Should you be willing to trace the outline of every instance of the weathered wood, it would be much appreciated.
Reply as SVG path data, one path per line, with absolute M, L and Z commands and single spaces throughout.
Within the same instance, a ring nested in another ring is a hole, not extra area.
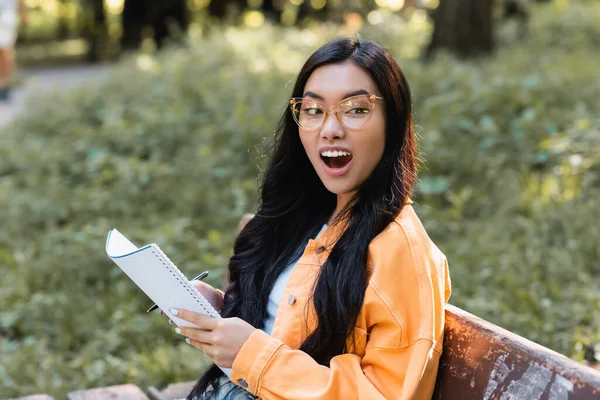
M 585 400 L 600 399 L 600 373 L 546 348 L 479 318 L 456 307 L 449 305 L 446 310 L 446 323 L 443 354 L 440 363 L 435 392 L 433 398 L 437 400 L 471 399 L 530 400 Z
M 127 385 L 122 385 L 100 388 L 70 392 L 67 396 L 67 400 L 95 400 L 99 399 L 116 400 L 149 400 L 148 398 L 140 388 L 132 384 L 125 384 Z

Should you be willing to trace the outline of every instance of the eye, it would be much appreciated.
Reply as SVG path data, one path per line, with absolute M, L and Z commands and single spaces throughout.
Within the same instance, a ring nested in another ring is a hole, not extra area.
M 317 115 L 322 114 L 322 110 L 320 108 L 316 107 L 311 107 L 303 110 L 304 112 L 305 113 L 309 115 Z
M 366 96 L 358 96 L 344 102 L 340 104 L 340 109 L 343 113 L 345 115 L 352 117 L 357 117 L 366 116 L 370 114 L 371 110 L 371 106 L 369 100 Z
M 348 110 L 346 110 L 346 114 L 363 115 L 367 114 L 371 111 L 367 108 L 361 107 L 355 107 Z

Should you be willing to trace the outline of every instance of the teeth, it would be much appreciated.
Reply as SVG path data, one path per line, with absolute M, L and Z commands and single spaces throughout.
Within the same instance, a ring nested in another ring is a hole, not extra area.
M 347 156 L 351 154 L 349 152 L 341 151 L 325 151 L 321 152 L 321 154 L 322 156 L 332 158 L 330 157 L 334 157 Z

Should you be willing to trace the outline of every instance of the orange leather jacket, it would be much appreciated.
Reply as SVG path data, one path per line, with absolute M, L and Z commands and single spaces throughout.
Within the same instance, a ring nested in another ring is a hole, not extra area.
M 234 362 L 230 379 L 261 399 L 269 400 L 312 399 L 431 399 L 442 349 L 444 326 L 444 309 L 451 293 L 449 273 L 446 258 L 429 238 L 409 201 L 395 220 L 369 244 L 367 268 L 369 279 L 362 308 L 354 330 L 355 348 L 350 337 L 347 346 L 351 351 L 333 358 L 329 367 L 319 365 L 307 354 L 297 349 L 317 325 L 311 300 L 312 289 L 319 271 L 340 232 L 339 224 L 326 228 L 317 239 L 309 241 L 289 280 L 277 313 L 271 336 L 257 329 L 242 347 Z

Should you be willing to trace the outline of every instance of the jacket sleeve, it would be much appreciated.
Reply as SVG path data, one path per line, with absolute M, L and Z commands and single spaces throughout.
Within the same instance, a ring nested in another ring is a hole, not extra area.
M 390 247 L 388 240 L 380 244 L 385 248 L 369 251 L 374 271 L 367 289 L 363 310 L 368 322 L 368 338 L 363 357 L 352 353 L 338 355 L 331 360 L 329 367 L 321 365 L 303 351 L 295 350 L 260 330 L 256 330 L 243 346 L 234 362 L 230 379 L 263 400 L 356 399 L 431 399 L 436 377 L 441 347 L 435 344 L 443 336 L 443 311 L 448 292 L 444 278 L 445 259 L 427 256 L 417 253 L 425 249 L 411 248 L 405 234 L 400 245 Z
M 293 350 L 278 340 L 271 337 L 261 330 L 256 330 L 242 350 L 245 354 L 235 361 L 231 377 L 232 381 L 264 400 L 321 399 L 366 399 L 370 400 L 389 399 L 430 399 L 435 379 L 439 357 L 438 353 L 434 351 L 432 342 L 423 338 L 406 349 L 369 349 L 362 360 L 358 355 L 349 353 L 333 357 L 329 367 L 319 365 L 307 354 L 299 350 Z M 420 392 L 421 386 L 425 392 Z

